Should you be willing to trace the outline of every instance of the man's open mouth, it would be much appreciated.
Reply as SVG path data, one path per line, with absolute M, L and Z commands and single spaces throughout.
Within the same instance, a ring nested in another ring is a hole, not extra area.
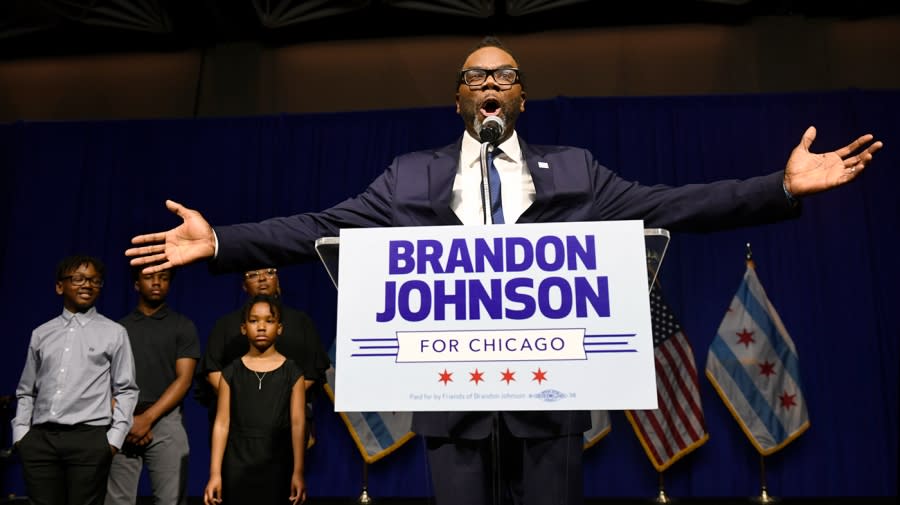
M 488 98 L 482 103 L 480 111 L 484 116 L 497 115 L 501 109 L 501 105 L 500 101 L 494 98 Z

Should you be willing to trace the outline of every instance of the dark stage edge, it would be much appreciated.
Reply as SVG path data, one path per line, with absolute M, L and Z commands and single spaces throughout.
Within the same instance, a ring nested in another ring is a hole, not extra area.
M 685 498 L 669 497 L 669 502 L 663 502 L 652 498 L 587 498 L 584 505 L 659 505 L 665 503 L 673 505 L 762 505 L 767 504 L 780 505 L 893 505 L 896 501 L 896 497 L 833 497 L 799 498 L 782 497 L 774 496 L 768 502 L 764 502 L 755 497 L 725 498 Z M 412 498 L 370 497 L 371 505 L 435 505 L 432 498 Z M 357 497 L 312 497 L 307 500 L 306 505 L 356 505 L 360 503 Z M 203 505 L 202 497 L 192 497 L 189 501 L 189 505 Z M 138 500 L 137 505 L 152 505 L 152 498 L 145 497 Z
M 661 505 L 665 504 L 678 505 L 835 505 L 887 505 L 896 503 L 896 497 L 831 497 L 797 498 L 775 496 L 764 502 L 757 497 L 683 498 L 669 497 L 667 502 L 653 498 L 587 498 L 584 505 Z M 374 505 L 434 505 L 433 499 L 425 497 L 421 498 L 384 498 L 370 497 L 369 504 Z M 361 503 L 358 497 L 311 497 L 306 501 L 306 505 L 357 505 Z M 28 503 L 26 498 L 14 497 L 4 499 L 0 499 L 0 504 L 24 504 Z M 152 497 L 139 497 L 136 505 L 153 505 Z M 203 505 L 202 497 L 190 497 L 187 505 Z

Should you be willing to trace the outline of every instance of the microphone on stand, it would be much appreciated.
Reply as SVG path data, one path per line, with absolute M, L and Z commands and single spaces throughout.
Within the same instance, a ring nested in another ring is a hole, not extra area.
M 483 218 L 485 224 L 493 224 L 493 218 L 491 208 L 491 196 L 488 151 L 493 151 L 503 134 L 505 127 L 505 121 L 498 116 L 487 116 L 478 129 L 479 137 L 481 143 L 480 158 L 482 177 L 482 190 Z M 500 503 L 502 494 L 500 472 L 501 468 L 500 457 L 500 420 L 498 412 L 493 412 L 491 422 L 491 438 L 490 448 L 492 455 L 491 469 L 492 497 L 495 503 Z
M 480 127 L 479 135 L 481 143 L 489 143 L 496 146 L 497 143 L 502 136 L 505 128 L 505 122 L 500 116 L 487 116 L 482 123 Z

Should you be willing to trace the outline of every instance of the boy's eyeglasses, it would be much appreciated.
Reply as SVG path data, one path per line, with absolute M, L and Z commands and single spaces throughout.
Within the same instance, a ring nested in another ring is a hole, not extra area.
M 249 271 L 244 274 L 246 280 L 257 280 L 263 276 L 268 278 L 272 278 L 277 274 L 277 269 L 273 268 L 268 268 L 268 269 Z
M 79 274 L 75 274 L 62 277 L 62 280 L 69 280 L 73 286 L 81 286 L 87 283 L 94 287 L 102 287 L 104 283 L 103 279 L 98 277 L 87 277 L 83 275 Z

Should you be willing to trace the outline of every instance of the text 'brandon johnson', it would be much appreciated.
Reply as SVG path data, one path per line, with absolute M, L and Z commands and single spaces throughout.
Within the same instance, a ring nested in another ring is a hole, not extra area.
M 384 310 L 376 314 L 376 322 L 388 322 L 398 317 L 405 321 L 416 322 L 428 319 L 445 320 L 449 308 L 455 320 L 506 319 L 521 320 L 530 318 L 537 312 L 549 319 L 562 319 L 574 313 L 576 317 L 610 317 L 608 276 L 541 276 L 535 274 L 597 269 L 596 242 L 592 234 L 581 238 L 573 236 L 543 236 L 534 241 L 521 237 L 452 239 L 446 248 L 439 240 L 389 240 L 389 276 L 427 275 L 456 275 L 454 280 L 437 279 L 430 283 L 421 279 L 388 280 L 384 288 Z M 492 273 L 528 272 L 519 277 L 493 278 L 466 278 L 466 274 Z

